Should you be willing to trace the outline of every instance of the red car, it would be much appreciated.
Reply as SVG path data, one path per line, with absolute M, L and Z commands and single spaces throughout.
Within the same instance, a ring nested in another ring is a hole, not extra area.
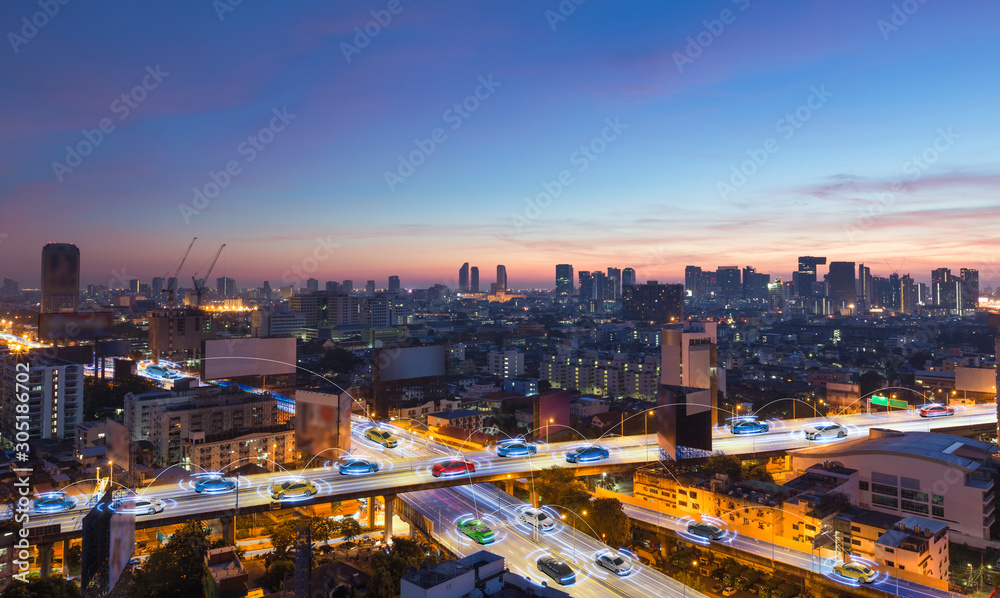
M 919 415 L 922 417 L 928 417 L 949 416 L 954 415 L 955 411 L 954 408 L 948 407 L 941 405 L 930 405 L 919 408 Z
M 433 466 L 432 471 L 432 475 L 436 477 L 456 475 L 475 472 L 475 464 L 471 461 L 467 459 L 454 459 L 447 461 L 438 463 Z

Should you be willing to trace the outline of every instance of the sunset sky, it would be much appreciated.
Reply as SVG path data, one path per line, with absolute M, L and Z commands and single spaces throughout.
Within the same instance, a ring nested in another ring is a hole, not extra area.
M 934 267 L 979 267 L 983 285 L 1000 283 L 1000 89 L 997 3 L 891 1 L 766 3 L 755 0 L 688 2 L 515 1 L 493 2 L 242 2 L 225 13 L 205 2 L 69 2 L 50 18 L 32 1 L 0 3 L 0 100 L 0 273 L 30 288 L 39 284 L 41 247 L 45 242 L 73 242 L 82 250 L 83 283 L 164 275 L 195 236 L 200 237 L 180 278 L 186 282 L 226 242 L 213 276 L 231 276 L 240 286 L 281 285 L 321 256 L 311 275 L 320 280 L 384 281 L 394 273 L 410 288 L 440 283 L 455 287 L 462 262 L 478 266 L 484 286 L 493 280 L 497 263 L 506 264 L 510 287 L 554 286 L 554 264 L 571 262 L 577 271 L 632 266 L 641 280 L 682 281 L 684 266 L 750 265 L 784 279 L 802 254 L 866 263 L 879 275 L 898 267 L 924 282 Z M 540 208 L 526 201 L 561 186 Z M 194 194 L 222 187 L 206 204 Z M 89 153 L 77 161 L 69 147 Z

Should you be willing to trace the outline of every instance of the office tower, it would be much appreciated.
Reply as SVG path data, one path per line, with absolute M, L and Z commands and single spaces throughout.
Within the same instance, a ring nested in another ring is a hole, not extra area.
M 979 273 L 977 269 L 962 268 L 960 272 L 963 285 L 963 302 L 961 306 L 964 309 L 975 309 L 978 305 L 980 292 L 979 283 Z
M 612 286 L 613 292 L 613 300 L 617 301 L 621 300 L 622 294 L 622 274 L 620 269 L 609 267 L 607 269 L 607 276 Z
M 784 310 L 786 297 L 785 286 L 780 279 L 776 279 L 776 280 L 768 284 L 768 293 L 770 310 L 779 312 Z
M 793 283 L 796 295 L 801 298 L 807 298 L 812 296 L 813 286 L 817 279 L 817 266 L 827 264 L 827 257 L 802 256 L 798 258 L 798 271 L 793 274 Z
M 217 292 L 221 298 L 231 298 L 236 296 L 235 280 L 227 277 L 221 277 L 217 279 Z
M 57 313 L 63 311 L 74 311 L 78 305 L 80 292 L 79 280 L 80 276 L 80 251 L 75 245 L 67 243 L 51 243 L 44 246 L 42 252 L 41 283 L 41 313 Z
M 352 294 L 354 289 L 353 288 L 353 280 L 344 279 L 341 284 L 340 291 L 345 294 Z
M 623 298 L 623 320 L 629 320 L 646 322 L 652 324 L 666 324 L 683 321 L 684 314 L 683 307 L 684 286 L 679 284 L 657 284 L 653 281 L 649 281 L 644 285 L 633 285 L 624 287 Z
M 740 277 L 740 269 L 736 266 L 719 266 L 716 272 L 717 282 L 720 287 L 720 291 L 725 297 L 732 298 L 741 295 L 742 291 L 742 285 Z
M 16 298 L 20 293 L 20 288 L 18 282 L 6 277 L 4 279 L 2 288 L 0 288 L 0 296 L 7 298 Z
M 504 265 L 497 265 L 497 274 L 496 285 L 497 291 L 506 291 L 508 287 L 507 274 L 506 269 Z
M 931 283 L 932 303 L 939 306 L 948 307 L 954 307 L 954 295 L 953 297 L 954 281 L 949 268 L 939 268 L 931 271 Z
M 166 289 L 172 289 L 176 290 L 178 289 L 177 282 L 177 278 L 175 277 L 168 277 L 166 283 L 167 284 Z
M 140 279 L 130 279 L 128 289 L 131 293 L 135 294 L 139 294 L 140 290 Z
M 908 274 L 898 278 L 899 282 L 899 300 L 900 298 L 899 308 L 902 313 L 909 314 L 913 314 L 917 313 L 918 302 L 917 299 L 917 289 L 912 278 Z
M 701 291 L 702 273 L 702 269 L 699 267 L 690 265 L 685 267 L 685 285 L 686 295 L 692 297 L 698 297 Z
M 629 285 L 633 285 L 637 284 L 636 273 L 634 269 L 630 267 L 628 267 L 622 270 L 622 286 Z
M 611 282 L 604 272 L 595 270 L 592 274 L 593 280 L 593 293 L 592 298 L 600 303 L 613 299 L 613 287 Z
M 379 296 L 367 297 L 362 300 L 360 308 L 360 324 L 366 325 L 372 328 L 385 328 L 393 325 L 392 318 L 392 303 L 389 296 L 380 295 Z
M 472 267 L 470 271 L 470 288 L 471 292 L 476 293 L 480 292 L 479 273 L 478 267 Z
M 375 280 L 368 280 L 366 284 L 366 295 L 371 296 L 375 294 Z
M 710 403 L 702 406 L 702 410 L 712 412 L 712 424 L 718 424 L 717 396 L 720 388 L 725 395 L 725 368 L 721 369 L 721 381 L 717 358 L 717 322 L 684 322 L 682 326 L 673 326 L 663 329 L 661 339 L 661 384 L 710 390 L 709 397 Z
M 470 267 L 468 261 L 461 266 L 459 273 L 459 292 L 468 292 L 469 288 L 469 269 Z
M 341 294 L 332 296 L 326 298 L 326 320 L 329 326 L 352 325 L 357 325 L 360 321 L 360 306 L 359 297 L 355 295 Z
M 272 298 L 272 290 L 268 280 L 264 280 L 263 291 L 264 297 L 266 301 L 270 302 Z
M 157 298 L 163 292 L 164 286 L 164 279 L 161 277 L 154 277 L 152 280 L 151 293 L 152 291 L 153 298 Z
M 400 290 L 400 280 L 399 276 L 388 276 L 388 292 L 393 293 L 398 293 Z
M 568 295 L 573 294 L 575 288 L 574 281 L 574 273 L 573 266 L 569 264 L 558 264 L 556 267 L 556 293 L 562 295 Z
M 752 298 L 752 287 L 755 282 L 755 276 L 756 272 L 754 267 L 747 266 L 742 269 L 742 297 L 748 299 Z
M 873 305 L 873 281 L 870 268 L 861 263 L 858 268 L 857 290 L 858 300 L 861 304 L 859 307 L 863 309 L 867 309 Z
M 314 278 L 309 278 L 306 282 L 306 292 L 310 294 L 314 294 L 318 292 L 319 289 L 318 284 L 318 280 Z
M 593 278 L 590 271 L 581 271 L 578 273 L 579 287 L 579 296 L 581 300 L 588 301 L 594 297 L 594 291 Z
M 75 363 L 30 352 L 23 356 L 4 360 L 0 367 L 0 437 L 14 440 L 18 432 L 27 432 L 30 439 L 58 439 L 75 434 L 76 428 L 83 420 L 83 408 L 84 366 Z M 15 417 L 15 407 L 27 406 L 27 413 L 16 412 L 27 417 Z M 28 393 L 28 402 L 19 402 L 22 392 Z M 27 365 L 27 381 L 23 380 L 26 371 L 18 363 Z M 28 426 L 26 431 L 20 421 Z
M 325 289 L 326 293 L 332 295 L 340 293 L 342 289 L 340 284 L 335 281 L 327 281 L 325 284 Z
M 855 262 L 831 262 L 827 276 L 828 290 L 829 296 L 833 298 L 835 303 L 834 309 L 842 309 L 854 305 L 857 299 L 857 292 L 855 284 Z

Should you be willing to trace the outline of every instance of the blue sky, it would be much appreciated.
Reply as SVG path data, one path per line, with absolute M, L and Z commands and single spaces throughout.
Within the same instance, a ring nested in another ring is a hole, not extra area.
M 400 2 L 244 2 L 219 16 L 212 2 L 68 4 L 46 20 L 37 2 L 5 2 L 0 9 L 0 27 L 8 43 L 0 49 L 0 206 L 0 274 L 37 285 L 40 245 L 50 241 L 74 242 L 82 248 L 84 281 L 105 282 L 119 271 L 146 279 L 164 274 L 197 235 L 187 277 L 226 242 L 217 270 L 243 285 L 280 284 L 324 242 L 339 245 L 309 273 L 320 280 L 377 279 L 398 273 L 410 287 L 453 282 L 463 261 L 479 266 L 485 283 L 504 262 L 512 286 L 553 286 L 554 264 L 569 262 L 578 270 L 632 266 L 642 279 L 680 280 L 684 266 L 750 265 L 785 278 L 801 253 L 867 263 L 883 274 L 900 263 L 920 281 L 935 267 L 979 267 L 985 283 L 1000 280 L 995 260 L 1000 152 L 997 145 L 1000 48 L 995 29 L 1000 6 L 981 2 L 729 2 L 583 2 L 559 21 L 560 2 L 428 3 Z M 66 146 L 78 146 L 104 119 L 114 127 L 68 172 Z M 194 202 L 194 189 L 207 189 L 229 163 L 237 172 L 206 206 Z M 540 208 L 528 205 L 562 176 L 570 182 Z M 416 151 L 414 172 L 391 184 L 385 178 Z M 276 122 L 282 129 L 264 132 L 252 162 L 243 143 Z M 378 35 L 344 53 L 365 26 Z M 45 23 L 28 38 L 23 18 Z M 274 109 L 295 117 L 275 122 Z M 731 178 L 741 168 L 752 176 Z

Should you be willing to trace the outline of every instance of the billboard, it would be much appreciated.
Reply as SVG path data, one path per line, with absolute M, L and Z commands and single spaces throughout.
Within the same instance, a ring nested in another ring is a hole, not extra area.
M 128 357 L 131 353 L 131 341 L 127 340 L 101 340 L 96 343 L 96 353 L 97 357 L 108 357 L 117 356 Z
M 570 406 L 571 394 L 569 390 L 561 390 L 538 396 L 534 402 L 534 426 L 536 438 L 546 438 L 565 430 L 571 425 Z
M 328 390 L 300 390 L 295 392 L 295 419 L 296 449 L 310 455 L 317 455 L 327 449 L 340 449 L 328 451 L 331 456 L 340 457 L 349 450 L 351 445 L 351 411 L 353 402 L 349 394 L 345 392 L 341 393 L 332 388 Z
M 112 336 L 114 321 L 113 312 L 107 311 L 102 312 L 64 313 L 39 313 L 38 335 L 40 340 L 70 340 L 99 338 Z
M 296 339 L 292 337 L 282 338 L 245 338 L 203 341 L 203 358 L 201 368 L 201 376 L 203 380 L 285 374 L 294 374 L 296 365 Z
M 127 471 L 130 467 L 130 433 L 129 428 L 111 419 L 107 419 L 105 429 L 105 445 L 107 458 L 115 465 Z
M 135 505 L 133 499 L 126 499 L 110 517 L 110 540 L 108 561 L 109 567 L 109 589 L 114 588 L 119 578 L 125 569 L 135 551 Z
M 662 452 L 670 459 L 676 460 L 678 456 L 678 447 L 711 451 L 712 447 L 712 409 L 705 410 L 705 404 L 711 405 L 710 389 L 698 389 L 674 385 L 660 384 L 658 388 L 656 416 L 657 420 L 657 441 Z
M 425 346 L 401 348 L 379 349 L 375 350 L 375 366 L 378 370 L 377 380 L 384 382 L 445 375 L 445 359 L 446 349 L 444 345 Z

